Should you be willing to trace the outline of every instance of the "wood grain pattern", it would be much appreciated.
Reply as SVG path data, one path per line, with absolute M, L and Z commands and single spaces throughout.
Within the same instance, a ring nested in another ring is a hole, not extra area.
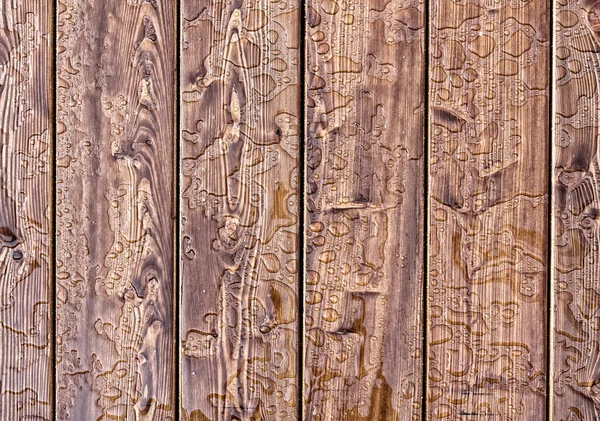
M 599 181 L 600 92 L 600 0 L 55 0 L 0 0 L 0 420 L 151 421 L 282 421 L 534 420 L 591 421 L 600 419 Z
M 598 327 L 600 300 L 598 247 L 600 236 L 598 230 L 599 166 L 598 155 L 599 113 L 598 81 L 600 74 L 600 3 L 588 0 L 555 0 L 555 43 L 554 60 L 555 78 L 554 82 L 555 102 L 554 118 L 555 130 L 553 141 L 554 151 L 552 173 L 554 197 L 552 212 L 553 222 L 553 283 L 554 305 L 553 420 L 600 420 L 600 406 L 598 402 L 598 386 L 600 350 Z
M 56 197 L 57 249 L 56 253 L 57 329 L 56 346 L 57 418 L 76 420 L 172 420 L 175 402 L 174 389 L 175 370 L 174 349 L 173 193 L 174 175 L 174 114 L 176 4 L 154 0 L 59 0 L 58 5 L 57 86 L 57 174 Z
M 181 314 L 182 360 L 181 369 L 183 420 L 297 420 L 298 412 L 298 239 L 298 211 L 299 117 L 299 1 L 215 1 L 184 0 L 182 28 L 182 202 L 182 291 Z
M 51 211 L 52 174 L 50 167 L 52 154 L 50 121 L 52 94 L 52 8 L 50 2 L 37 0 L 11 1 L 2 0 L 0 4 L 0 420 L 11 421 L 21 419 L 50 420 L 52 397 L 51 371 L 52 367 L 51 354 L 52 343 L 50 315 L 50 303 L 52 295 L 51 268 L 52 262 Z
M 414 0 L 324 1 L 309 0 L 308 4 L 306 38 L 307 42 L 306 151 L 306 244 L 304 396 L 305 420 L 421 420 L 423 260 L 424 146 L 424 120 L 426 64 L 424 50 L 424 4 Z
M 547 288 L 549 107 L 548 103 L 550 6 L 545 0 L 517 1 L 512 0 L 460 2 L 437 0 L 431 3 L 430 70 L 430 225 L 428 291 L 428 416 L 432 419 L 462 419 L 545 420 Z

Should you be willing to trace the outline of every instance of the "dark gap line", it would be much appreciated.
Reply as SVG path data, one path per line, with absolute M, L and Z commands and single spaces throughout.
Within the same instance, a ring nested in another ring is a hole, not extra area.
M 306 206 L 306 187 L 305 183 L 306 173 L 306 130 L 305 126 L 306 122 L 306 46 L 305 38 L 306 34 L 306 11 L 308 4 L 307 0 L 301 0 L 300 22 L 298 30 L 299 42 L 299 86 L 300 90 L 299 95 L 300 108 L 299 119 L 299 148 L 298 179 L 300 201 L 298 223 L 298 229 L 301 231 L 299 237 L 299 260 L 300 276 L 298 282 L 298 304 L 299 324 L 298 347 L 298 419 L 303 421 L 305 416 L 304 409 L 304 368 L 305 354 L 304 331 L 305 309 L 304 305 L 306 270 L 305 264 L 306 242 L 305 218 Z
M 176 49 L 175 60 L 175 75 L 176 79 L 175 84 L 175 101 L 174 108 L 175 122 L 174 129 L 175 133 L 174 152 L 174 180 L 175 184 L 174 189 L 174 226 L 175 230 L 174 241 L 174 332 L 175 339 L 174 354 L 175 371 L 174 388 L 174 417 L 176 421 L 180 420 L 182 403 L 181 396 L 181 328 L 181 241 L 181 141 L 181 66 L 182 17 L 182 0 L 177 1 L 175 23 L 176 27 L 175 36 Z
M 554 271 L 553 258 L 553 186 L 554 158 L 553 142 L 554 138 L 554 88 L 555 84 L 554 71 L 554 21 L 555 5 L 553 0 L 548 0 L 551 1 L 549 23 L 549 48 L 550 52 L 549 67 L 549 74 L 550 78 L 548 100 L 548 118 L 549 126 L 548 159 L 549 163 L 548 174 L 548 204 L 547 227 L 548 244 L 547 257 L 547 280 L 546 285 L 547 289 L 546 298 L 547 317 L 546 334 L 546 418 L 547 421 L 552 420 L 552 403 L 553 383 L 552 379 L 553 351 L 553 275 Z
M 424 193 L 423 210 L 423 286 L 422 311 L 423 317 L 422 340 L 422 394 L 421 401 L 422 411 L 421 418 L 423 421 L 427 420 L 428 415 L 427 410 L 427 392 L 428 355 L 427 328 L 428 314 L 427 309 L 428 287 L 428 272 L 429 262 L 428 253 L 429 231 L 429 166 L 430 138 L 429 115 L 429 99 L 430 82 L 429 78 L 430 64 L 430 49 L 429 45 L 430 33 L 430 1 L 425 2 L 424 18 L 425 22 L 424 29 L 424 37 L 423 46 L 425 59 L 424 90 L 424 99 L 425 103 L 423 120 L 424 124 L 423 137 L 424 143 L 423 147 L 424 165 L 423 195 Z
M 51 234 L 50 243 L 51 250 L 50 279 L 51 287 L 49 288 L 50 300 L 50 338 L 51 342 L 50 349 L 50 411 L 52 419 L 57 419 L 57 375 L 56 358 L 57 352 L 56 347 L 57 329 L 56 314 L 57 296 L 56 273 L 56 264 L 57 260 L 56 241 L 57 230 L 56 225 L 57 203 L 57 171 L 56 167 L 57 157 L 57 105 L 58 89 L 56 72 L 57 70 L 57 48 L 58 36 L 57 32 L 58 24 L 58 0 L 51 1 L 50 13 L 53 15 L 49 17 L 51 36 L 48 38 L 51 44 L 49 50 L 51 57 L 50 74 L 52 90 L 49 99 L 51 100 L 49 122 L 51 126 L 51 177 L 50 186 L 51 190 L 50 217 Z

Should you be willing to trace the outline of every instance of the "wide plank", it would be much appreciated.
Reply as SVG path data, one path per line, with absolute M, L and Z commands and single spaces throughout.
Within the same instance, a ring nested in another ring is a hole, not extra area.
M 414 0 L 319 1 L 309 0 L 307 4 L 306 35 L 306 225 L 305 229 L 306 247 L 304 371 L 304 419 L 318 421 L 341 420 L 420 420 L 422 409 L 424 196 L 424 148 L 426 65 L 424 3 Z
M 57 418 L 75 420 L 170 420 L 174 418 L 175 399 L 174 246 L 175 123 L 176 3 L 156 0 L 58 0 L 57 78 L 56 283 L 56 362 Z
M 181 246 L 181 380 L 182 420 L 297 420 L 299 392 L 298 372 L 300 319 L 298 311 L 299 247 L 299 120 L 301 116 L 299 76 L 299 31 L 300 1 L 230 1 L 183 0 L 182 22 L 181 99 L 181 207 L 182 217 Z
M 53 401 L 52 368 L 52 266 L 52 133 L 51 119 L 53 83 L 52 67 L 53 23 L 52 2 L 44 0 L 24 0 L 17 2 L 1 1 L 0 6 L 0 420 L 50 420 Z
M 552 255 L 553 331 L 552 343 L 553 363 L 552 417 L 557 420 L 600 420 L 600 406 L 598 402 L 598 387 L 600 348 L 598 338 L 600 299 L 598 246 L 600 237 L 598 230 L 598 208 L 600 168 L 598 158 L 599 112 L 598 81 L 600 65 L 600 3 L 593 1 L 555 0 L 554 5 L 555 20 L 554 31 L 555 46 L 554 57 L 554 126 L 552 172 L 553 189 L 552 218 L 553 251 Z
M 427 409 L 428 419 L 453 420 L 542 420 L 546 417 L 547 313 L 549 112 L 550 4 L 544 0 L 520 2 L 506 0 L 457 2 L 450 0 L 436 0 L 431 3 L 429 125 L 429 199 L 428 298 Z

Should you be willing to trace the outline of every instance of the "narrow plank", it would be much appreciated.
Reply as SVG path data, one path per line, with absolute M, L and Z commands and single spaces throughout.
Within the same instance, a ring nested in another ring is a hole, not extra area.
M 336 420 L 421 420 L 422 378 L 423 289 L 424 150 L 426 58 L 424 51 L 424 3 L 414 0 L 321 1 L 309 0 L 307 17 L 307 93 L 306 105 L 307 159 L 306 188 L 307 194 L 305 326 L 304 387 L 305 419 L 319 421 Z
M 554 3 L 555 23 L 554 87 L 555 95 L 552 177 L 554 198 L 552 207 L 553 229 L 553 277 L 552 281 L 554 303 L 553 370 L 553 420 L 600 420 L 597 386 L 600 352 L 598 337 L 598 322 L 600 302 L 598 247 L 600 236 L 598 232 L 599 163 L 598 158 L 599 111 L 598 82 L 600 63 L 600 52 L 598 26 L 600 22 L 600 3 L 589 1 L 558 0 Z
M 60 0 L 58 4 L 57 79 L 57 195 L 56 306 L 57 329 L 56 346 L 57 418 L 76 420 L 134 419 L 139 420 L 171 420 L 174 416 L 175 351 L 174 346 L 174 223 L 174 111 L 176 3 L 152 0 Z
M 432 419 L 462 419 L 545 420 L 547 291 L 548 189 L 549 132 L 548 115 L 550 5 L 544 0 L 455 2 L 451 0 L 437 0 L 431 3 L 432 24 L 430 42 L 430 213 L 428 294 L 428 417 Z
M 300 1 L 218 1 L 184 0 L 182 26 L 182 112 L 181 131 L 182 153 L 182 226 L 181 369 L 183 420 L 297 420 L 298 409 L 298 239 L 299 188 L 298 181 L 299 152 L 298 121 L 301 113 L 299 103 L 299 31 Z
M 25 0 L 17 2 L 0 2 L 0 420 L 34 419 L 51 420 L 52 380 L 50 303 L 52 294 L 51 270 L 52 266 L 51 237 L 52 148 L 50 123 L 52 98 L 52 2 L 43 0 Z

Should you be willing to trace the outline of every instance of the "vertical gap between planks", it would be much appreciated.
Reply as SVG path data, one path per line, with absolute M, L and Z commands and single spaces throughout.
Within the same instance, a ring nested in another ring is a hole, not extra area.
M 423 155 L 424 159 L 423 168 L 424 179 L 423 177 L 423 193 L 424 197 L 423 206 L 423 271 L 422 280 L 423 284 L 422 315 L 423 319 L 422 336 L 422 387 L 421 391 L 422 395 L 422 414 L 421 418 L 423 421 L 427 420 L 427 406 L 428 386 L 427 382 L 428 364 L 427 320 L 428 316 L 427 306 L 428 302 L 428 276 L 429 258 L 428 254 L 430 217 L 429 216 L 429 196 L 430 198 L 429 173 L 430 133 L 429 102 L 429 94 L 430 82 L 429 78 L 430 66 L 429 47 L 430 25 L 430 2 L 436 0 L 430 0 L 425 2 L 424 15 L 424 36 L 423 45 L 425 60 L 425 73 L 422 77 L 425 79 L 424 88 L 424 111 L 423 122 L 424 126 L 423 135 Z
M 175 57 L 175 94 L 174 115 L 175 119 L 174 130 L 174 174 L 174 196 L 173 200 L 174 210 L 174 271 L 174 333 L 175 337 L 174 354 L 175 367 L 174 392 L 174 417 L 176 421 L 180 420 L 182 403 L 181 396 L 181 335 L 180 331 L 181 317 L 181 243 L 180 239 L 181 231 L 181 170 L 181 146 L 180 142 L 181 116 L 181 82 L 182 34 L 182 0 L 178 0 L 175 9 L 176 14 L 175 21 L 176 28 L 175 35 L 176 50 Z
M 305 38 L 307 33 L 306 28 L 306 10 L 308 6 L 308 0 L 301 0 L 300 22 L 298 31 L 299 43 L 299 87 L 300 91 L 299 96 L 300 105 L 299 132 L 299 146 L 298 181 L 300 200 L 298 224 L 299 236 L 299 251 L 298 255 L 299 259 L 300 275 L 298 281 L 298 317 L 299 321 L 298 348 L 298 419 L 304 421 L 304 369 L 305 355 L 304 338 L 305 334 L 304 330 L 305 312 L 304 304 L 305 302 L 305 291 L 306 269 L 305 265 L 306 245 L 306 231 L 305 227 L 306 201 L 306 187 L 305 183 L 307 144 L 305 137 L 306 133 L 305 127 L 306 123 L 306 45 Z
M 553 408 L 553 391 L 554 343 L 553 339 L 554 325 L 554 290 L 553 286 L 554 270 L 554 228 L 553 215 L 554 205 L 553 180 L 555 156 L 554 149 L 554 139 L 555 129 L 554 125 L 555 105 L 554 91 L 555 83 L 555 47 L 554 26 L 555 0 L 547 0 L 551 1 L 549 23 L 549 47 L 550 51 L 549 70 L 550 81 L 549 84 L 549 114 L 548 118 L 549 130 L 549 146 L 548 193 L 548 219 L 547 230 L 548 242 L 547 259 L 548 263 L 547 268 L 547 303 L 548 313 L 547 328 L 546 387 L 546 420 L 551 421 Z
M 51 419 L 57 419 L 57 398 L 56 347 L 57 322 L 56 317 L 56 255 L 56 237 L 57 231 L 56 227 L 57 195 L 57 173 L 56 169 L 57 155 L 57 78 L 56 74 L 57 66 L 57 51 L 56 47 L 58 38 L 58 0 L 49 1 L 50 5 L 48 20 L 51 33 L 48 37 L 51 72 L 50 78 L 51 86 L 48 101 L 52 101 L 49 107 L 49 121 L 51 137 L 50 155 L 51 177 L 49 189 L 51 189 L 49 214 L 50 222 L 50 247 L 51 251 L 50 274 L 50 285 L 49 289 L 50 301 L 49 315 L 50 335 L 49 358 L 50 362 L 49 373 L 50 378 L 49 393 Z

